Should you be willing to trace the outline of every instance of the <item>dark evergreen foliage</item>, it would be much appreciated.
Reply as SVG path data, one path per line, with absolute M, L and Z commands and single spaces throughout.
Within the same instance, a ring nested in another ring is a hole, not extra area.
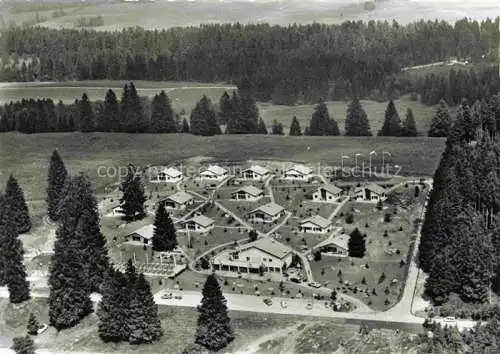
M 47 196 L 46 200 L 48 208 L 48 214 L 49 218 L 53 221 L 57 221 L 59 217 L 59 205 L 62 195 L 64 187 L 65 182 L 68 175 L 67 171 L 63 162 L 57 150 L 54 150 L 50 160 L 48 178 Z
M 198 306 L 199 317 L 198 319 L 195 343 L 201 345 L 210 350 L 216 351 L 223 348 L 235 338 L 230 324 L 230 319 L 227 313 L 227 302 L 222 293 L 217 280 L 214 274 L 209 274 L 202 291 L 202 296 L 201 305 Z
M 173 222 L 164 205 L 161 202 L 156 211 L 154 225 L 154 229 L 152 242 L 154 251 L 165 252 L 174 250 L 178 245 L 177 241 L 176 232 Z
M 256 133 L 258 134 L 262 134 L 267 135 L 268 133 L 267 127 L 265 123 L 261 117 L 260 116 Z
M 292 136 L 301 136 L 302 134 L 301 128 L 299 123 L 298 119 L 294 116 L 291 123 L 290 128 L 289 135 Z
M 12 350 L 17 354 L 35 354 L 35 345 L 33 339 L 28 335 L 24 336 L 26 337 L 17 337 L 13 338 L 13 343 L 11 347 Z
M 450 114 L 446 103 L 443 98 L 439 102 L 439 106 L 432 120 L 430 130 L 429 128 L 428 136 L 433 137 L 447 137 L 451 128 L 452 124 Z
M 277 122 L 277 120 L 273 120 L 272 129 L 272 135 L 284 135 L 283 126 L 281 123 Z
M 181 133 L 190 133 L 190 127 L 188 122 L 186 118 L 184 118 L 182 122 L 182 126 Z
M 345 125 L 345 136 L 372 136 L 369 123 L 368 118 L 358 98 L 356 96 L 349 105 L 347 109 L 347 115 Z
M 407 108 L 406 116 L 402 126 L 402 136 L 409 137 L 414 137 L 418 136 L 418 133 L 413 112 L 411 108 Z
M 399 115 L 395 106 L 393 100 L 390 100 L 386 109 L 385 113 L 385 117 L 383 125 L 381 129 L 378 133 L 379 136 L 401 136 L 402 132 L 402 124 Z
M 356 228 L 351 232 L 350 237 L 348 243 L 348 252 L 350 257 L 355 257 L 360 258 L 364 257 L 366 251 L 365 238 L 359 230 L 360 229 Z
M 121 131 L 120 110 L 119 112 L 120 105 L 116 95 L 112 89 L 109 89 L 106 94 L 104 101 L 103 111 L 100 120 L 100 126 L 103 131 L 116 132 Z
M 191 114 L 190 121 L 190 125 L 189 123 L 191 133 L 195 135 L 207 136 L 211 136 L 221 134 L 220 126 L 217 122 L 216 115 L 211 102 L 204 94 L 201 99 L 196 105 Z
M 120 200 L 121 207 L 124 212 L 126 220 L 134 220 L 141 218 L 145 215 L 144 206 L 146 199 L 144 188 L 139 173 L 133 165 L 129 165 L 127 174 L 122 182 L 120 186 L 120 190 L 123 194 Z
M 174 117 L 174 113 L 172 109 L 170 100 L 166 94 L 164 90 L 162 90 L 159 95 L 155 95 L 152 102 L 151 107 L 151 120 L 150 124 L 152 132 L 157 133 L 176 133 L 176 126 Z
M 27 330 L 28 334 L 32 335 L 36 335 L 38 334 L 38 330 L 40 327 L 40 323 L 39 323 L 35 314 L 31 313 L 30 314 L 30 315 L 27 326 Z
M 326 106 L 325 102 L 321 99 L 317 105 L 310 121 L 308 135 L 317 136 L 336 136 L 340 135 L 338 125 L 336 121 L 330 117 L 327 106 Z
M 79 115 L 78 120 L 80 124 L 79 130 L 83 132 L 90 132 L 94 131 L 95 127 L 95 117 L 93 109 L 88 97 L 86 93 L 82 94 L 82 99 L 77 102 L 78 110 Z
M 10 176 L 6 185 L 4 198 L 7 206 L 6 206 L 10 211 L 10 215 L 13 219 L 15 227 L 17 228 L 17 232 L 21 234 L 29 231 L 32 225 L 29 213 L 28 207 L 25 200 L 24 194 L 16 179 L 11 175 Z

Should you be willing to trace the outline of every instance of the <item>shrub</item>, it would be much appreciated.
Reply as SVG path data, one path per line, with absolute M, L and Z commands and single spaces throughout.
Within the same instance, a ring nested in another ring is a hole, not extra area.
M 346 216 L 345 221 L 348 224 L 352 224 L 354 221 L 354 215 L 352 213 L 348 213 Z
M 392 246 L 392 241 L 389 241 L 388 244 L 388 246 Z
M 35 352 L 35 345 L 33 339 L 28 335 L 24 336 L 26 337 L 17 337 L 13 338 L 13 345 L 12 343 L 11 349 L 15 351 L 18 354 L 34 354 Z
M 386 306 L 390 305 L 390 303 L 389 299 L 387 299 L 384 301 L 384 305 L 386 305 Z
M 37 332 L 40 326 L 40 325 L 36 317 L 33 313 L 30 313 L 30 315 L 27 326 L 27 330 L 28 334 L 33 335 L 37 335 Z
M 369 228 L 369 224 L 367 222 L 365 225 L 365 228 Z
M 388 232 L 389 231 L 385 230 L 383 235 L 384 237 L 388 237 Z
M 400 267 L 402 267 L 406 264 L 404 260 L 401 260 L 400 263 Z
M 401 225 L 399 228 L 399 231 L 403 231 L 403 227 Z
M 380 277 L 378 282 L 379 284 L 383 282 L 386 278 L 386 276 L 384 272 L 383 272 Z
M 366 283 L 366 279 L 364 276 L 361 281 L 361 282 L 364 286 Z
M 391 222 L 391 220 L 392 218 L 390 213 L 385 213 L 384 216 L 384 222 L 387 223 Z
M 390 291 L 388 287 L 387 286 L 384 290 L 384 292 L 387 296 L 390 292 Z

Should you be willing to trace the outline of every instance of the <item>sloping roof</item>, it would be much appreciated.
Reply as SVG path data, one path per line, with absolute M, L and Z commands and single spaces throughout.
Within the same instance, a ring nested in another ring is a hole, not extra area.
M 152 239 L 153 236 L 154 226 L 153 224 L 149 224 L 142 227 L 128 235 L 137 234 L 146 239 Z
M 185 192 L 180 191 L 166 198 L 167 199 L 174 201 L 174 202 L 179 204 L 183 204 L 194 198 L 191 195 Z
M 322 228 L 326 228 L 332 224 L 332 223 L 330 220 L 326 219 L 319 215 L 315 215 L 313 216 L 308 218 L 302 221 L 301 224 L 303 224 L 309 222 L 321 227 Z
M 264 237 L 244 245 L 239 248 L 239 251 L 243 251 L 252 248 L 256 248 L 271 255 L 281 259 L 285 257 L 292 252 L 291 248 L 269 237 Z
M 296 164 L 298 165 L 294 165 L 290 168 L 289 168 L 284 172 L 286 173 L 293 170 L 294 171 L 296 171 L 304 175 L 307 175 L 311 173 L 312 171 L 309 167 L 302 165 Z
M 257 165 L 252 165 L 252 166 L 243 171 L 243 172 L 248 171 L 252 171 L 256 173 L 256 174 L 263 175 L 270 172 L 269 171 L 269 170 L 261 166 Z
M 257 196 L 263 193 L 263 190 L 253 186 L 246 186 L 244 187 L 239 189 L 232 193 L 234 194 L 242 191 L 243 192 L 247 193 L 253 196 Z
M 182 175 L 182 172 L 177 169 L 172 167 L 164 168 L 162 172 L 167 175 L 174 178 Z
M 339 235 L 332 237 L 334 238 L 329 238 L 321 242 L 314 246 L 314 249 L 320 248 L 326 246 L 333 244 L 342 248 L 348 250 L 348 243 L 350 236 L 346 234 L 341 234 Z
M 203 227 L 207 227 L 213 224 L 214 222 L 215 221 L 203 215 L 198 215 L 189 220 L 189 222 L 193 222 Z
M 323 189 L 330 193 L 335 195 L 342 192 L 342 189 L 334 185 L 330 184 L 326 184 L 318 188 L 318 192 L 321 189 Z
M 202 173 L 208 172 L 216 175 L 219 176 L 224 174 L 228 172 L 227 171 L 226 169 L 216 165 L 211 165 L 207 167 Z
M 253 210 L 251 213 L 253 213 L 257 211 L 260 211 L 268 215 L 273 216 L 277 215 L 278 214 L 284 210 L 285 209 L 281 206 L 277 204 L 273 203 L 270 203 L 263 205 Z
M 367 189 L 379 195 L 380 195 L 386 192 L 385 188 L 384 188 L 379 185 L 374 183 L 372 183 L 356 188 L 355 192 L 357 192 L 366 188 Z

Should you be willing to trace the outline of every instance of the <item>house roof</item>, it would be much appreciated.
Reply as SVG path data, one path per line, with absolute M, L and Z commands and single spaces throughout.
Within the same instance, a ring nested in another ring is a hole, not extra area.
M 193 222 L 203 227 L 207 227 L 213 224 L 214 222 L 214 220 L 203 215 L 199 215 L 190 219 L 189 222 Z
M 164 168 L 162 172 L 167 175 L 174 178 L 182 175 L 182 172 L 177 169 L 172 167 Z
M 237 249 L 241 252 L 252 248 L 256 248 L 271 255 L 280 259 L 284 258 L 292 252 L 291 248 L 269 237 L 264 237 L 252 242 L 251 242 L 242 246 Z
M 207 167 L 202 173 L 206 173 L 206 172 L 217 175 L 222 175 L 226 173 L 227 173 L 227 171 L 226 169 L 216 165 L 211 165 Z
M 356 188 L 356 192 L 360 190 L 367 189 L 379 195 L 380 195 L 386 192 L 385 188 L 384 188 L 377 184 L 373 183 L 369 183 L 369 184 Z
M 296 171 L 300 173 L 300 174 L 307 175 L 311 173 L 312 171 L 309 167 L 302 165 L 296 164 L 298 165 L 294 165 L 290 168 L 289 168 L 284 172 L 286 173 L 290 171 Z
M 320 248 L 325 246 L 332 245 L 332 244 L 340 247 L 344 249 L 348 250 L 348 243 L 350 236 L 346 234 L 342 234 L 335 236 L 327 239 L 321 242 L 314 246 L 314 249 Z
M 306 223 L 309 222 L 313 224 L 322 227 L 320 228 L 325 228 L 331 225 L 332 223 L 330 220 L 326 219 L 319 215 L 315 215 L 306 219 L 301 222 L 301 225 Z
M 318 190 L 323 189 L 332 194 L 334 194 L 334 195 L 342 192 L 342 189 L 334 185 L 330 184 L 326 184 L 318 188 Z
M 270 203 L 263 205 L 253 210 L 251 213 L 253 213 L 257 211 L 260 211 L 268 215 L 273 216 L 277 215 L 278 214 L 284 210 L 285 209 L 281 206 L 277 204 L 273 203 Z
M 243 172 L 250 171 L 256 172 L 255 173 L 260 175 L 264 175 L 267 173 L 269 173 L 269 170 L 261 166 L 257 165 L 252 165 L 252 166 L 244 170 Z
M 167 197 L 166 199 L 168 199 L 174 201 L 174 202 L 179 204 L 183 204 L 194 198 L 191 195 L 185 192 L 184 192 L 181 191 Z
M 152 239 L 154 230 L 154 226 L 153 224 L 149 224 L 142 227 L 128 235 L 137 234 L 146 239 Z
M 234 194 L 242 191 L 253 196 L 257 196 L 263 193 L 263 190 L 253 186 L 246 186 L 244 187 L 239 189 L 232 193 Z

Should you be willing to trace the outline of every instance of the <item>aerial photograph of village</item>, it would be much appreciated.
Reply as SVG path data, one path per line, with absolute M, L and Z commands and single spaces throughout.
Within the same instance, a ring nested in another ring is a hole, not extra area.
M 500 354 L 500 3 L 487 0 L 0 0 L 0 354 L 102 353 L 371 354 Z

